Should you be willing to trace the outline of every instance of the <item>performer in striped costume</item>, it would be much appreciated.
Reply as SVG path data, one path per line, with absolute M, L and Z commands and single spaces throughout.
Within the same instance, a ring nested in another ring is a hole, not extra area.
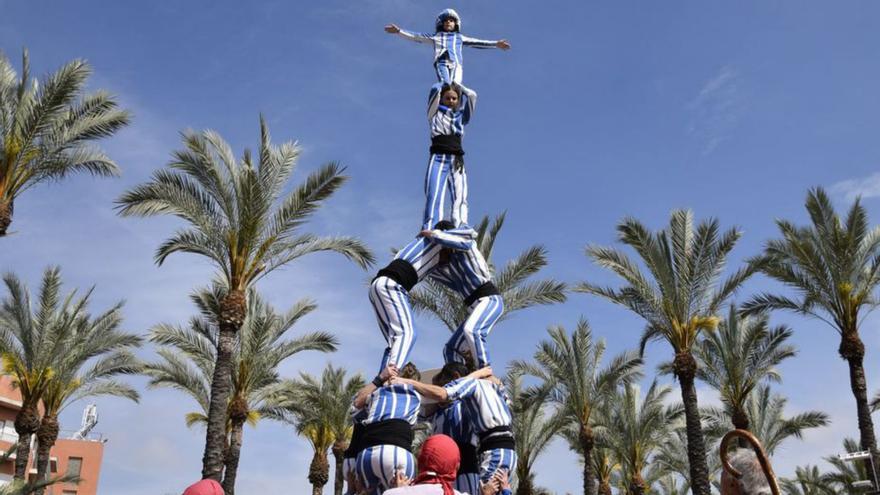
M 389 365 L 400 366 L 406 362 L 416 337 L 416 333 L 410 304 L 409 291 L 437 267 L 442 247 L 428 239 L 419 236 L 398 252 L 390 264 L 378 272 L 369 289 L 369 298 L 376 314 L 379 326 L 387 343 L 380 367 L 380 371 Z
M 467 46 L 484 49 L 493 48 L 509 49 L 511 45 L 505 40 L 483 40 L 465 36 L 460 33 L 461 23 L 459 15 L 452 9 L 446 9 L 438 15 L 435 25 L 435 33 L 417 33 L 401 29 L 394 24 L 386 25 L 385 31 L 419 43 L 432 43 L 434 47 L 434 65 L 439 82 L 443 84 L 462 83 L 463 69 L 462 47 Z
M 423 231 L 422 235 L 449 250 L 448 261 L 437 268 L 430 276 L 463 296 L 465 305 L 469 311 L 468 317 L 456 330 L 445 346 L 443 353 L 445 362 L 454 362 L 466 363 L 466 356 L 471 356 L 477 369 L 491 365 L 486 340 L 494 325 L 502 315 L 504 310 L 503 298 L 493 282 L 490 270 L 476 243 L 477 233 L 466 224 L 453 229 L 448 221 L 438 222 L 435 229 Z
M 512 418 L 507 396 L 499 380 L 491 375 L 491 369 L 484 368 L 468 375 L 466 367 L 459 363 L 447 363 L 442 369 L 437 381 L 444 386 L 425 384 L 402 378 L 392 379 L 392 383 L 408 384 L 413 386 L 417 392 L 426 398 L 441 401 L 461 400 L 464 416 L 470 420 L 475 433 L 479 437 L 478 452 L 480 463 L 480 482 L 487 483 L 500 470 L 510 473 L 515 471 L 517 459 L 515 448 L 515 442 L 511 429 Z
M 454 401 L 447 404 L 440 404 L 430 415 L 429 419 L 431 423 L 433 434 L 444 434 L 452 438 L 458 446 L 460 453 L 460 464 L 455 483 L 455 489 L 463 493 L 474 494 L 480 493 L 479 474 L 479 467 L 477 459 L 476 443 L 477 439 L 474 433 L 469 420 L 464 417 L 461 401 Z
M 421 405 L 421 396 L 410 383 L 390 383 L 389 379 L 398 375 L 396 368 L 390 365 L 370 383 L 358 392 L 353 405 L 366 411 L 360 444 L 361 450 L 356 457 L 356 471 L 359 479 L 370 495 L 379 495 L 391 486 L 398 472 L 402 472 L 409 479 L 415 475 L 415 461 L 412 454 L 413 428 L 416 423 Z M 420 374 L 412 363 L 408 363 L 399 373 L 400 378 L 419 380 Z
M 428 229 L 444 217 L 447 191 L 452 198 L 451 217 L 454 224 L 466 223 L 468 211 L 467 198 L 467 180 L 463 157 L 464 153 L 461 142 L 465 126 L 469 123 L 474 111 L 477 95 L 473 90 L 456 84 L 450 85 L 437 84 L 432 87 L 429 95 L 428 118 L 431 138 L 430 157 L 424 185 L 426 200 L 422 229 Z

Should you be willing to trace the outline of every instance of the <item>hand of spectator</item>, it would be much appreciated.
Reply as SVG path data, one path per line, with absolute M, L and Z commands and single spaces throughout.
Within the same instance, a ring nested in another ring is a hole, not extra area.
M 509 474 L 506 469 L 497 471 L 495 475 L 498 479 L 499 483 L 500 490 L 506 490 L 504 489 L 510 490 L 511 488 L 509 481 Z
M 395 471 L 395 477 L 391 481 L 391 486 L 392 488 L 408 486 L 411 484 L 411 480 L 406 476 L 403 467 L 398 467 Z
M 506 40 L 502 39 L 496 43 L 496 47 L 501 49 L 504 50 L 509 50 L 511 47 L 510 43 Z M 387 31 L 387 26 L 386 29 Z
M 397 25 L 393 24 L 389 24 L 384 27 L 384 30 L 388 33 L 395 34 L 400 32 L 400 28 Z
M 495 477 L 494 477 L 485 483 L 481 483 L 480 491 L 480 495 L 495 495 L 500 492 L 500 487 L 499 480 Z

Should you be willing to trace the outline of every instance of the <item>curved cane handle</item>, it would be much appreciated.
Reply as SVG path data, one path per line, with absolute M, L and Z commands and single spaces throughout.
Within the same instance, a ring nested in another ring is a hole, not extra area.
M 779 487 L 771 465 L 759 441 L 753 434 L 746 430 L 738 429 L 729 432 L 723 437 L 720 447 L 720 456 L 723 469 L 733 476 L 738 479 L 743 475 L 730 464 L 728 458 L 730 442 L 737 437 L 745 439 L 752 447 L 757 457 L 763 472 L 770 486 L 773 495 L 780 495 Z

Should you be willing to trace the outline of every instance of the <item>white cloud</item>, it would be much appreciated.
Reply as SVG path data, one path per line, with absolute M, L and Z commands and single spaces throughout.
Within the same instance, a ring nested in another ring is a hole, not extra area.
M 711 153 L 722 143 L 730 138 L 744 110 L 740 87 L 741 76 L 737 70 L 729 65 L 724 65 L 714 76 L 704 83 L 699 92 L 686 106 L 692 115 L 686 130 L 688 134 L 696 139 L 700 143 L 702 155 L 707 155 Z
M 858 197 L 865 198 L 880 197 L 880 172 L 878 172 L 866 177 L 844 180 L 836 183 L 831 186 L 830 191 L 834 194 L 841 196 L 848 201 L 853 201 Z

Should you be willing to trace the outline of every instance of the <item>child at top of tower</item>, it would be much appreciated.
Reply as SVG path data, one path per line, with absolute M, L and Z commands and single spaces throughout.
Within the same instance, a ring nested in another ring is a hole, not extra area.
M 468 209 L 467 200 L 467 182 L 463 158 L 464 153 L 461 142 L 464 131 L 464 126 L 468 124 L 474 112 L 477 96 L 476 92 L 459 84 L 453 83 L 448 85 L 437 83 L 431 88 L 427 114 L 430 129 L 431 141 L 429 164 L 425 180 L 426 205 L 424 211 L 422 229 L 430 229 L 439 221 L 444 219 L 445 204 L 447 191 L 450 192 L 452 205 L 451 217 L 454 227 L 467 222 Z
M 460 33 L 461 21 L 456 11 L 452 9 L 445 9 L 438 15 L 435 26 L 435 33 L 417 33 L 401 29 L 396 24 L 390 24 L 384 27 L 386 32 L 399 35 L 404 38 L 421 43 L 433 43 L 434 49 L 434 64 L 438 79 L 442 84 L 456 83 L 460 84 L 462 80 L 462 46 L 470 46 L 476 48 L 499 48 L 507 51 L 511 45 L 505 40 L 484 40 L 465 36 Z

